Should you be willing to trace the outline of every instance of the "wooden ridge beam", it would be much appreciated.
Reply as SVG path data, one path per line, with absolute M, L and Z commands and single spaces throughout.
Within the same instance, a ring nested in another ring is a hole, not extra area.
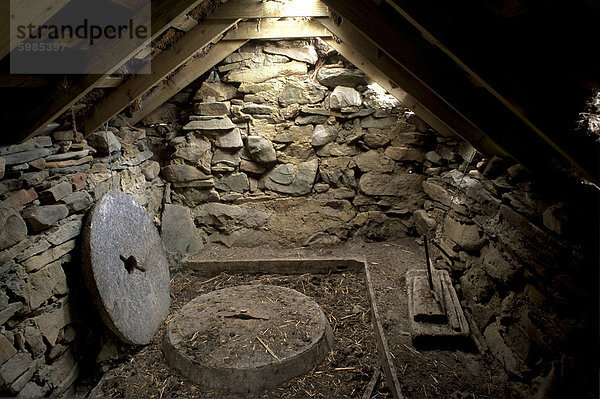
M 63 91 L 55 91 L 49 94 L 38 104 L 32 107 L 25 118 L 21 121 L 18 136 L 11 141 L 24 141 L 40 133 L 43 128 L 52 122 L 88 93 L 130 58 L 142 49 L 145 45 L 140 46 L 134 49 L 129 49 L 126 44 L 120 51 L 121 56 L 109 58 L 114 61 L 106 69 L 106 74 L 90 74 L 79 77 L 70 87 Z M 161 1 L 155 0 L 152 4 L 152 39 L 164 32 L 170 25 L 171 21 L 180 15 L 187 13 L 204 0 L 171 0 Z
M 445 135 L 457 135 L 470 143 L 481 152 L 489 156 L 494 155 L 507 156 L 505 151 L 485 135 L 467 119 L 448 104 L 436 98 L 428 87 L 416 80 L 401 67 L 371 44 L 365 36 L 352 27 L 349 22 L 344 21 L 338 26 L 332 20 L 322 22 L 342 43 L 329 39 L 325 40 L 329 45 L 375 81 L 438 132 Z
M 302 21 L 287 20 L 279 21 L 275 19 L 269 19 L 253 22 L 243 22 L 239 23 L 237 29 L 230 31 L 222 40 L 243 40 L 264 39 L 262 40 L 277 39 L 308 38 L 315 37 L 331 37 L 331 33 L 320 23 L 321 17 L 314 20 Z
M 35 26 L 41 25 L 63 8 L 71 0 L 21 0 L 17 1 L 3 0 L 0 3 L 0 16 L 2 16 L 5 30 L 9 30 L 9 34 L 4 34 L 0 40 L 0 59 L 2 59 L 12 51 L 18 44 L 24 40 L 17 37 L 17 29 L 10 29 L 10 25 L 11 21 L 17 24 L 27 26 L 31 24 Z
M 134 125 L 159 107 L 182 89 L 187 86 L 225 58 L 245 44 L 247 40 L 234 41 L 230 40 L 228 41 L 220 41 L 212 46 L 203 56 L 190 60 L 185 64 L 174 74 L 153 88 L 143 100 L 139 108 L 130 118 L 126 118 L 127 122 Z
M 270 18 L 297 17 L 328 17 L 328 8 L 319 0 L 294 0 L 283 2 L 278 1 L 246 0 L 230 0 L 214 11 L 207 19 L 222 19 L 243 18 L 247 19 Z
M 590 173 L 568 159 L 545 141 L 497 98 L 484 88 L 477 86 L 459 65 L 438 48 L 429 43 L 412 25 L 391 9 L 385 12 L 370 0 L 323 0 L 335 13 L 353 25 L 394 62 L 403 68 L 405 76 L 411 75 L 413 81 L 419 81 L 424 85 L 435 100 L 444 102 L 453 108 L 504 149 L 516 160 L 524 165 L 540 178 L 548 182 L 556 181 L 559 177 L 567 181 L 574 166 L 588 178 L 596 180 L 593 176 L 598 172 Z M 450 121 L 437 114 L 446 124 L 451 125 Z M 416 96 L 414 91 L 404 87 L 411 95 Z M 476 148 L 479 143 L 472 143 Z
M 88 134 L 97 129 L 105 122 L 110 120 L 134 101 L 139 98 L 156 84 L 161 81 L 209 43 L 217 40 L 239 20 L 214 20 L 205 21 L 198 25 L 165 51 L 161 53 L 151 62 L 151 74 L 132 75 L 114 91 L 107 96 L 97 105 L 97 109 L 91 110 L 84 123 L 84 132 Z

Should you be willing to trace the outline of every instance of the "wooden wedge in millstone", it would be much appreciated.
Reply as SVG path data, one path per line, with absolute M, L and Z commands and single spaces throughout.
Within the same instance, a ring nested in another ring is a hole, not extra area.
M 134 199 L 123 193 L 112 191 L 103 196 L 94 206 L 88 215 L 83 229 L 82 242 L 82 264 L 84 279 L 102 319 L 109 328 L 125 343 L 139 345 L 149 343 L 159 327 L 168 315 L 170 302 L 170 280 L 168 263 L 163 244 L 157 230 L 145 210 Z

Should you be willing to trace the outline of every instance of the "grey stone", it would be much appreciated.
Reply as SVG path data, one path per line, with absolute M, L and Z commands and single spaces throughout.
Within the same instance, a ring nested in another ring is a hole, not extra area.
M 89 150 L 84 150 L 72 152 L 69 152 L 51 155 L 50 155 L 46 157 L 46 161 L 60 161 L 73 159 L 77 159 L 85 157 L 89 154 Z
M 425 151 L 420 148 L 409 147 L 401 146 L 388 146 L 385 151 L 386 156 L 396 161 L 400 161 L 425 162 Z
M 557 234 L 561 235 L 565 232 L 568 220 L 568 215 L 564 206 L 560 203 L 554 205 L 547 208 L 543 213 L 543 223 L 545 227 Z
M 82 240 L 82 267 L 87 287 L 94 294 L 94 299 L 103 320 L 120 339 L 129 344 L 148 344 L 156 331 L 169 313 L 170 289 L 169 266 L 160 236 L 145 210 L 132 198 L 120 192 L 114 191 L 102 197 L 94 206 L 84 225 Z
M 240 171 L 256 175 L 260 175 L 264 173 L 266 171 L 266 167 L 257 163 L 248 160 L 242 159 L 240 165 Z
M 73 192 L 72 185 L 70 182 L 64 181 L 53 186 L 49 189 L 42 191 L 39 195 L 40 201 L 44 204 L 53 204 L 65 197 Z
M 436 165 L 441 165 L 443 160 L 442 156 L 435 151 L 430 151 L 425 154 L 425 159 L 431 162 Z
M 218 101 L 225 101 L 230 99 L 236 97 L 238 91 L 235 86 L 227 84 L 220 82 L 208 83 L 210 82 L 203 82 L 200 88 L 195 94 L 193 98 L 194 101 L 201 101 L 205 102 Z
M 225 115 L 229 115 L 230 111 L 230 102 L 218 102 L 208 102 L 196 103 L 194 106 L 194 111 L 200 115 L 213 116 Z
M 418 234 L 423 235 L 428 234 L 435 230 L 437 226 L 436 220 L 429 216 L 427 212 L 422 209 L 420 209 L 413 212 L 413 217 L 415 221 L 415 226 Z
M 33 209 L 26 219 L 28 223 L 34 231 L 38 232 L 49 228 L 59 221 L 68 216 L 69 211 L 66 205 L 62 204 L 50 205 L 40 206 Z
M 156 161 L 150 161 L 143 164 L 142 167 L 141 171 L 147 181 L 152 181 L 157 177 L 160 172 L 160 164 Z
M 301 115 L 303 116 L 299 116 L 295 119 L 295 123 L 298 125 L 318 124 L 322 124 L 327 122 L 328 118 L 327 116 L 319 115 Z
M 51 364 L 44 367 L 39 374 L 41 381 L 45 382 L 45 384 L 53 389 L 53 395 L 58 396 L 67 390 L 73 383 L 77 377 L 79 372 L 79 367 L 69 350 Z
M 111 131 L 98 131 L 92 133 L 86 137 L 89 145 L 93 147 L 97 151 L 99 155 L 106 155 L 111 154 L 117 152 L 121 150 L 121 144 L 115 136 Z
M 54 153 L 53 149 L 47 148 L 37 148 L 27 151 L 14 153 L 6 155 L 3 155 L 4 162 L 6 166 L 13 165 L 17 165 L 24 164 L 31 161 L 41 158 L 45 157 Z
M 305 125 L 301 126 L 292 125 L 288 129 L 281 132 L 277 132 L 275 136 L 272 139 L 273 142 L 278 143 L 284 143 L 284 144 L 304 141 L 309 138 L 313 133 L 314 128 L 310 125 Z
M 245 103 L 244 104 L 241 108 L 241 111 L 245 113 L 254 115 L 255 114 L 265 114 L 267 115 L 275 112 L 275 108 L 268 105 L 263 104 Z
M 70 252 L 75 248 L 76 244 L 76 240 L 74 239 L 47 250 L 38 255 L 29 258 L 22 262 L 22 264 L 29 273 L 36 271 L 40 269 L 46 265 L 59 259 L 63 256 Z
M 287 63 L 271 65 L 266 65 L 259 68 L 236 70 L 230 72 L 222 79 L 226 82 L 261 83 L 270 79 L 283 76 L 300 75 L 307 75 L 307 65 L 303 62 L 292 61 Z
M 484 333 L 484 338 L 493 355 L 498 359 L 507 372 L 513 375 L 521 376 L 523 371 L 527 369 L 526 365 L 520 360 L 508 346 L 500 333 L 497 323 L 491 323 L 486 329 Z
M 238 206 L 212 202 L 198 206 L 194 211 L 194 215 L 197 223 L 201 225 L 213 227 L 222 232 L 229 234 L 241 227 L 249 229 L 257 229 L 265 225 L 271 217 L 271 213 Z
M 12 302 L 14 303 L 9 303 L 4 309 L 0 310 L 0 324 L 3 324 L 23 308 L 24 306 L 22 303 L 18 302 Z
M 498 280 L 506 283 L 512 281 L 521 267 L 520 265 L 505 252 L 500 252 L 495 245 L 491 244 L 485 247 L 481 251 L 481 263 L 487 274 Z
M 214 180 L 211 176 L 210 178 L 202 180 L 187 181 L 181 182 L 176 182 L 172 183 L 172 187 L 175 188 L 195 188 L 206 189 L 214 187 Z
M 12 343 L 8 340 L 4 334 L 0 334 L 0 366 L 16 354 L 17 352 Z
M 389 129 L 395 126 L 398 120 L 396 117 L 376 118 L 372 116 L 367 116 L 361 120 L 361 127 L 364 129 L 372 128 L 383 129 Z
M 76 213 L 88 209 L 93 204 L 93 200 L 91 196 L 88 192 L 84 191 L 79 191 L 71 194 L 61 200 L 69 209 L 69 213 Z
M 22 399 L 41 398 L 45 396 L 45 392 L 43 388 L 38 385 L 34 382 L 28 382 L 24 387 L 17 395 L 17 399 Z
M 403 196 L 409 193 L 419 192 L 421 186 L 424 179 L 424 176 L 417 174 L 388 175 L 375 172 L 369 172 L 360 177 L 359 183 L 359 188 L 361 193 L 371 196 Z
M 235 167 L 239 165 L 241 161 L 241 158 L 239 152 L 233 153 L 228 152 L 220 149 L 217 149 L 213 154 L 211 165 L 223 164 L 227 165 L 231 167 Z
M 376 149 L 384 147 L 390 143 L 390 137 L 382 131 L 378 129 L 370 129 L 364 136 L 364 142 L 369 148 Z
M 402 132 L 394 135 L 392 145 L 397 146 L 425 146 L 432 137 L 431 135 L 415 132 Z
M 162 221 L 161 236 L 167 252 L 173 252 L 181 256 L 187 254 L 198 254 L 203 247 L 203 243 L 196 230 L 189 208 L 184 206 L 171 204 L 166 204 L 162 216 Z
M 354 162 L 357 166 L 361 172 L 370 172 L 391 173 L 394 169 L 395 165 L 394 161 L 389 158 L 382 153 L 375 150 L 370 150 L 353 157 Z
M 269 46 L 264 47 L 263 50 L 265 53 L 281 55 L 285 56 L 294 60 L 300 61 L 309 64 L 314 65 L 318 60 L 318 55 L 314 47 L 310 45 L 307 45 L 302 47 L 292 47 L 288 48 Z
M 339 86 L 355 87 L 368 84 L 368 77 L 363 72 L 358 69 L 350 69 L 338 67 L 321 67 L 318 71 L 316 76 L 319 82 L 325 86 L 332 88 Z
M 0 179 L 4 178 L 5 174 L 6 161 L 5 160 L 3 157 L 0 157 Z
M 230 130 L 236 127 L 236 125 L 229 118 L 225 117 L 226 118 L 217 118 L 198 120 L 193 120 L 191 121 L 183 127 L 183 130 Z
M 31 350 L 36 357 L 45 353 L 47 348 L 43 341 L 42 335 L 38 329 L 31 324 L 25 327 L 24 332 L 24 337 L 26 342 Z M 65 286 L 66 288 L 66 281 Z
M 279 102 L 281 106 L 286 107 L 292 104 L 313 104 L 322 101 L 327 91 L 327 88 L 310 79 L 303 80 L 293 79 L 289 79 L 283 89 L 279 97 Z
M 21 375 L 27 371 L 31 364 L 32 364 L 33 360 L 30 354 L 26 352 L 19 352 L 3 364 L 0 368 L 0 390 L 9 386 Z
M 215 182 L 215 189 L 222 191 L 231 191 L 235 192 L 242 193 L 249 190 L 249 181 L 247 175 L 243 173 L 233 173 L 233 174 L 223 177 Z
M 151 150 L 145 150 L 141 152 L 138 152 L 135 156 L 131 156 L 128 154 L 125 155 L 123 159 L 123 165 L 130 166 L 137 166 L 148 160 L 152 158 L 154 154 Z
M 178 165 L 172 164 L 166 166 L 162 168 L 162 174 L 164 178 L 171 183 L 192 182 L 190 181 L 205 180 L 210 179 L 211 176 L 205 174 L 196 168 L 192 166 L 188 165 Z
M 447 237 L 465 250 L 471 252 L 477 251 L 482 248 L 486 241 L 485 237 L 479 229 L 477 225 L 462 223 L 451 217 L 446 217 L 444 223 L 444 231 Z
M 48 232 L 47 239 L 53 246 L 57 246 L 80 235 L 81 231 L 82 223 L 82 216 L 78 215 L 74 215 L 68 219 L 58 227 Z
M 311 192 L 315 180 L 318 167 L 318 160 L 314 160 L 301 163 L 297 165 L 289 164 L 278 165 L 261 179 L 260 185 L 266 189 L 295 196 L 304 195 Z
M 351 158 L 347 157 L 337 157 L 335 158 L 326 158 L 322 160 L 319 169 L 319 173 L 323 181 L 334 188 L 341 187 L 345 187 L 353 189 L 356 185 L 354 171 L 351 167 L 355 165 Z
M 272 163 L 276 161 L 277 155 L 272 143 L 268 140 L 260 136 L 248 136 L 246 142 L 247 148 L 252 158 L 255 162 L 262 163 Z
M 357 155 L 360 151 L 353 145 L 342 144 L 335 142 L 337 143 L 329 143 L 317 149 L 317 155 L 324 157 L 331 156 L 339 157 L 342 156 L 350 156 Z
M 232 150 L 237 150 L 242 148 L 243 146 L 240 130 L 239 128 L 235 128 L 225 134 L 221 135 L 217 137 L 215 144 L 218 148 L 222 148 Z
M 193 207 L 203 203 L 210 202 L 216 202 L 220 201 L 220 195 L 216 190 L 212 189 L 202 189 L 189 188 L 181 190 L 182 202 L 189 206 Z
M 438 202 L 447 207 L 449 207 L 451 202 L 451 197 L 445 188 L 440 185 L 430 181 L 423 181 L 423 188 L 426 194 L 433 200 Z
M 320 124 L 315 126 L 314 131 L 311 137 L 311 144 L 316 147 L 322 146 L 335 140 L 338 134 L 337 130 L 333 127 L 326 127 Z
M 204 138 L 198 138 L 192 135 L 187 137 L 187 141 L 185 145 L 177 146 L 176 152 L 173 154 L 173 158 L 181 158 L 188 162 L 201 168 L 206 173 L 210 172 L 210 163 L 212 154 L 210 142 Z
M 22 241 L 27 235 L 27 226 L 19 213 L 13 208 L 2 203 L 0 203 L 0 250 L 3 250 L 12 246 Z
M 342 109 L 346 107 L 359 106 L 362 104 L 362 99 L 360 94 L 354 89 L 350 87 L 338 86 L 333 90 L 330 96 L 330 108 L 335 110 L 338 109 Z

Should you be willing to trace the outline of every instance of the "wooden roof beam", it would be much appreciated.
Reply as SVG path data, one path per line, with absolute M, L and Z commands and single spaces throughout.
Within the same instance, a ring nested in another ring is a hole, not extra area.
M 213 45 L 203 56 L 190 60 L 185 64 L 174 74 L 152 89 L 142 102 L 139 108 L 130 118 L 126 118 L 127 122 L 133 125 L 135 124 L 151 113 L 181 90 L 187 86 L 225 58 L 245 44 L 248 40 L 229 41 L 221 41 Z
M 221 5 L 217 10 L 207 17 L 207 19 L 224 19 L 241 18 L 248 19 L 271 18 L 296 17 L 328 17 L 328 8 L 319 0 L 292 0 L 283 2 L 279 1 L 245 0 L 231 0 L 226 3 Z
M 454 108 L 474 125 L 503 148 L 514 158 L 527 167 L 539 177 L 549 182 L 556 181 L 558 176 L 569 180 L 573 163 L 585 175 L 593 181 L 597 171 L 586 171 L 579 165 L 572 162 L 545 141 L 497 98 L 488 91 L 474 83 L 471 77 L 453 60 L 437 47 L 433 46 L 408 22 L 396 13 L 389 9 L 385 12 L 370 0 L 322 0 L 338 15 L 350 22 L 374 44 L 415 79 L 430 89 L 430 93 Z M 438 114 L 449 126 L 450 122 Z
M 322 22 L 342 43 L 329 39 L 325 40 L 328 44 L 354 65 L 359 68 L 433 128 L 442 134 L 458 135 L 472 144 L 481 152 L 489 156 L 494 155 L 507 156 L 506 152 L 484 134 L 466 118 L 448 104 L 441 100 L 426 86 L 416 79 L 401 66 L 397 64 L 384 53 L 372 44 L 364 35 L 359 32 L 348 22 L 344 20 L 339 26 L 330 20 Z
M 239 23 L 236 29 L 231 31 L 223 37 L 223 40 L 247 40 L 260 39 L 264 40 L 321 37 L 331 37 L 331 33 L 323 25 L 319 23 L 324 18 L 319 18 L 312 20 L 303 21 L 287 20 L 278 20 L 274 18 L 271 18 L 260 21 L 244 22 Z
M 107 74 L 92 74 L 80 76 L 66 91 L 50 93 L 38 104 L 32 107 L 26 118 L 18 123 L 20 130 L 16 138 L 8 138 L 11 142 L 24 141 L 38 134 L 49 124 L 87 94 L 113 72 L 121 66 L 130 58 L 142 49 L 145 44 L 131 50 L 129 42 L 125 41 L 123 46 L 113 51 L 119 55 L 110 57 L 111 64 L 106 66 Z M 188 13 L 203 0 L 154 0 L 152 4 L 151 13 L 152 39 L 164 32 L 170 25 L 171 21 L 180 15 Z
M 114 91 L 108 95 L 97 105 L 97 109 L 90 110 L 84 125 L 84 130 L 86 134 L 96 130 L 105 122 L 109 121 L 130 104 L 136 100 L 180 66 L 209 43 L 217 40 L 239 20 L 214 20 L 203 22 L 194 28 L 167 50 L 161 53 L 151 62 L 151 74 L 132 75 Z

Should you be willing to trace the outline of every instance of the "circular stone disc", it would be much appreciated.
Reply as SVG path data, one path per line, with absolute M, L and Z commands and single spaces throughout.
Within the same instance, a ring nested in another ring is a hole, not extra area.
M 114 333 L 125 342 L 131 344 L 148 344 L 159 327 L 169 313 L 170 297 L 170 280 L 168 263 L 162 242 L 156 228 L 145 210 L 132 198 L 120 192 L 114 191 L 106 194 L 92 208 L 84 226 L 82 239 L 83 273 L 88 288 L 103 320 Z
M 267 285 L 246 285 L 218 290 L 195 298 L 183 307 L 169 323 L 163 342 L 163 351 L 169 364 L 193 381 L 218 392 L 248 393 L 274 387 L 293 377 L 306 373 L 323 360 L 333 343 L 333 335 L 327 319 L 320 307 L 314 300 L 292 289 Z

